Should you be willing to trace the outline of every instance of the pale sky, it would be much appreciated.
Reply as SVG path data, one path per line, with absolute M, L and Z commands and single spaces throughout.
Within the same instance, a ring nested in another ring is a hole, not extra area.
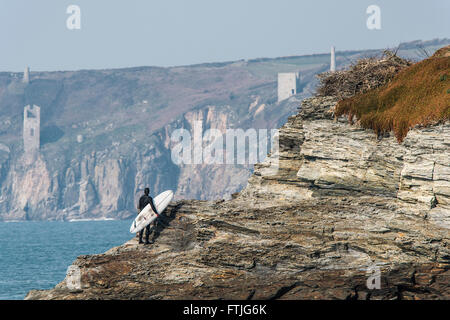
M 407 41 L 450 37 L 450 0 L 444 0 L 277 0 L 69 0 L 0 0 L 0 71 L 23 71 L 28 64 L 32 71 L 42 71 L 117 68 L 139 66 L 170 66 L 266 57 L 272 57 L 329 52 L 330 45 L 335 45 L 337 50 L 353 50 L 392 47 Z M 369 30 L 366 25 L 367 17 L 366 10 L 369 5 L 378 5 L 381 10 L 381 30 Z M 66 13 L 68 5 L 78 5 L 81 10 L 81 30 L 69 30 L 65 24 L 70 15 Z

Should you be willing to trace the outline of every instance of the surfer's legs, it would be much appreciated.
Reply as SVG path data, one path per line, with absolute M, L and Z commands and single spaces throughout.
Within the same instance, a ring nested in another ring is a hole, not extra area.
M 145 228 L 146 234 L 145 244 L 150 244 L 149 240 L 150 232 L 150 224 Z M 143 233 L 143 230 L 142 231 Z
M 144 229 L 140 231 L 139 232 L 139 244 L 142 244 L 143 243 L 142 238 L 144 230 Z
M 150 233 L 150 225 L 147 226 L 143 229 L 140 231 L 139 232 L 139 244 L 143 244 L 144 243 L 142 239 L 143 237 L 144 231 L 146 235 L 146 241 L 145 239 L 146 243 L 145 241 L 146 245 L 149 241 L 148 241 Z
M 142 229 L 140 232 L 139 230 L 139 244 L 142 244 L 143 243 L 142 239 L 143 231 Z M 141 211 L 138 207 L 138 215 L 139 215 Z

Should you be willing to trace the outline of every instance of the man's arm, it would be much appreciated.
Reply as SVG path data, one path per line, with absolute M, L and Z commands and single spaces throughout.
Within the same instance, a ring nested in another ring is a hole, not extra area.
M 138 202 L 137 208 L 138 210 L 142 210 L 143 209 L 142 206 L 142 198 L 141 196 Z
M 156 208 L 153 201 L 153 198 L 149 196 L 149 202 L 151 206 L 153 211 L 157 214 L 159 215 L 159 213 Z

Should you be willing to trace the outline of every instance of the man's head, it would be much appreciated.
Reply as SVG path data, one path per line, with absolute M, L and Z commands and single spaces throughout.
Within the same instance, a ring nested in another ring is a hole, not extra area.
M 149 188 L 145 188 L 144 191 L 145 195 L 147 195 L 148 196 L 150 191 Z

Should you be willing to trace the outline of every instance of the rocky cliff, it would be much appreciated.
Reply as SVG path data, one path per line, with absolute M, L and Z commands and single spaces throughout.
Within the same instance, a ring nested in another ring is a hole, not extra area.
M 450 127 L 448 123 L 411 130 L 401 145 L 391 136 L 377 137 L 369 130 L 348 124 L 347 118 L 334 118 L 334 109 L 337 99 L 333 97 L 304 99 L 302 107 L 279 131 L 279 147 L 262 163 L 257 165 L 244 190 L 226 201 L 178 201 L 167 209 L 163 220 L 154 231 L 155 244 L 148 246 L 138 245 L 135 238 L 103 254 L 79 257 L 72 265 L 80 271 L 80 286 L 76 288 L 63 281 L 51 290 L 30 292 L 25 299 L 318 299 L 450 299 L 450 147 Z M 379 286 L 371 287 L 376 281 L 377 273 L 380 277 Z
M 126 218 L 135 214 L 135 203 L 143 188 L 149 186 L 153 195 L 168 189 L 176 190 L 176 199 L 229 199 L 231 194 L 243 189 L 253 170 L 252 165 L 175 165 L 171 158 L 171 133 L 178 128 L 192 129 L 194 121 L 201 121 L 204 130 L 211 129 L 240 128 L 271 129 L 278 128 L 286 122 L 287 117 L 295 113 L 299 100 L 310 96 L 317 82 L 314 75 L 329 69 L 329 54 L 297 56 L 270 59 L 260 59 L 168 68 L 145 67 L 110 70 L 89 70 L 54 72 L 31 72 L 31 83 L 23 84 L 19 73 L 0 72 L 0 221 L 23 220 L 54 220 Z M 41 143 L 39 156 L 31 160 L 24 156 L 22 140 L 23 109 L 26 104 L 35 104 L 41 107 Z M 276 73 L 294 71 L 301 74 L 297 97 L 276 104 Z M 337 52 L 337 62 L 339 69 L 362 56 L 379 54 L 380 50 Z M 445 39 L 421 43 L 430 53 L 450 41 Z M 418 59 L 416 46 L 399 46 L 399 54 Z M 431 186 L 440 193 L 438 183 Z M 425 198 L 430 196 L 430 192 L 423 190 Z M 344 158 L 332 164 L 345 163 Z M 315 186 L 322 184 L 321 177 Z M 400 165 L 400 159 L 392 165 Z M 411 188 L 416 189 L 411 179 Z

